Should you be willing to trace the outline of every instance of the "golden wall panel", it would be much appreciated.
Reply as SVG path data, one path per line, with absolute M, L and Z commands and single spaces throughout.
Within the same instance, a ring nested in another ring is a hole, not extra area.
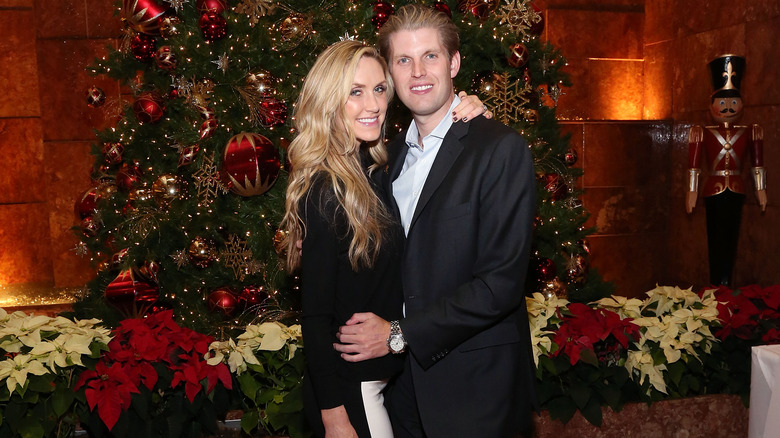
M 35 53 L 35 16 L 33 10 L 0 10 L 0 26 L 3 30 L 0 40 L 0 88 L 0 117 L 23 117 L 38 116 L 40 112 L 38 96 L 38 71 Z
M 53 283 L 53 277 L 47 208 L 44 203 L 34 203 L 32 204 L 10 204 L 0 205 L 0 234 L 0 285 L 6 285 L 10 283 Z
M 44 141 L 73 140 L 90 140 L 94 138 L 93 129 L 99 129 L 105 126 L 108 120 L 106 109 L 109 103 L 100 108 L 91 108 L 86 105 L 85 94 L 87 89 L 94 84 L 101 84 L 109 99 L 116 99 L 118 95 L 117 85 L 109 88 L 113 82 L 97 81 L 85 70 L 95 57 L 101 57 L 109 40 L 72 40 L 51 39 L 38 41 L 37 46 L 40 76 L 45 78 L 41 92 L 41 114 L 44 130 Z
M 77 235 L 70 229 L 79 223 L 74 212 L 76 201 L 92 186 L 88 175 L 94 158 L 89 154 L 90 142 L 47 142 L 45 147 L 47 186 L 47 203 L 49 207 L 49 222 L 51 241 L 51 253 L 56 287 L 69 287 L 83 285 L 94 276 L 94 269 L 90 265 L 88 256 L 83 257 L 76 254 L 74 249 L 79 240 Z
M 41 202 L 45 200 L 46 181 L 43 177 L 43 149 L 40 119 L 36 118 L 9 118 L 0 120 L 0 163 L 4 163 L 3 169 L 0 173 L 0 204 Z

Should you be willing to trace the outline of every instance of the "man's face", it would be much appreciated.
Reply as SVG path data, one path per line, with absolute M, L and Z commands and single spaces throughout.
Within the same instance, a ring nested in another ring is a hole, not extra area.
M 742 114 L 743 106 L 742 99 L 739 97 L 719 97 L 717 98 L 713 98 L 710 110 L 712 116 L 715 121 L 719 123 L 735 123 Z
M 432 28 L 422 28 L 414 31 L 403 30 L 392 34 L 390 38 L 391 57 L 389 61 L 391 75 L 395 84 L 397 95 L 412 113 L 416 120 L 424 122 L 430 120 L 438 123 L 447 113 L 454 94 L 452 78 L 456 76 L 460 66 L 460 55 L 456 52 L 450 60 L 442 43 L 437 30 Z

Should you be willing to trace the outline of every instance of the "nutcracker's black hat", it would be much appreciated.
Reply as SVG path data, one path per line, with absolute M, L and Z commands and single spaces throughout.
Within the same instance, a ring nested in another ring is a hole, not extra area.
M 713 90 L 712 98 L 721 97 L 741 97 L 740 90 L 741 81 L 744 74 L 746 63 L 745 58 L 737 55 L 728 54 L 722 55 L 714 59 L 708 64 L 710 71 Z

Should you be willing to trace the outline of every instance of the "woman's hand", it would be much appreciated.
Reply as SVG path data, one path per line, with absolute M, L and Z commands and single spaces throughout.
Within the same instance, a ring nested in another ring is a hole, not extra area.
M 458 92 L 458 96 L 461 100 L 461 103 L 453 110 L 453 122 L 461 121 L 466 122 L 480 115 L 482 115 L 488 119 L 492 118 L 492 114 L 478 97 L 474 95 L 469 95 L 464 91 Z
M 343 405 L 335 408 L 321 410 L 321 416 L 325 430 L 325 438 L 359 438 L 355 430 L 351 424 L 346 410 Z

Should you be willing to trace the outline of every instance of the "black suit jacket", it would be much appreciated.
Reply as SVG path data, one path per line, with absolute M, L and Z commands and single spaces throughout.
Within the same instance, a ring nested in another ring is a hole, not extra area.
M 534 384 L 535 376 L 523 287 L 528 264 L 533 222 L 536 209 L 536 190 L 532 158 L 526 142 L 516 131 L 495 121 L 479 117 L 467 123 L 455 123 L 445 137 L 423 189 L 408 232 L 402 265 L 402 279 L 406 312 L 401 327 L 411 353 L 411 371 L 422 422 L 429 437 L 483 436 L 488 437 L 512 436 L 528 420 L 531 405 L 535 405 Z M 392 183 L 400 173 L 407 150 L 404 131 L 390 145 L 390 162 L 382 182 L 386 195 L 394 206 Z

